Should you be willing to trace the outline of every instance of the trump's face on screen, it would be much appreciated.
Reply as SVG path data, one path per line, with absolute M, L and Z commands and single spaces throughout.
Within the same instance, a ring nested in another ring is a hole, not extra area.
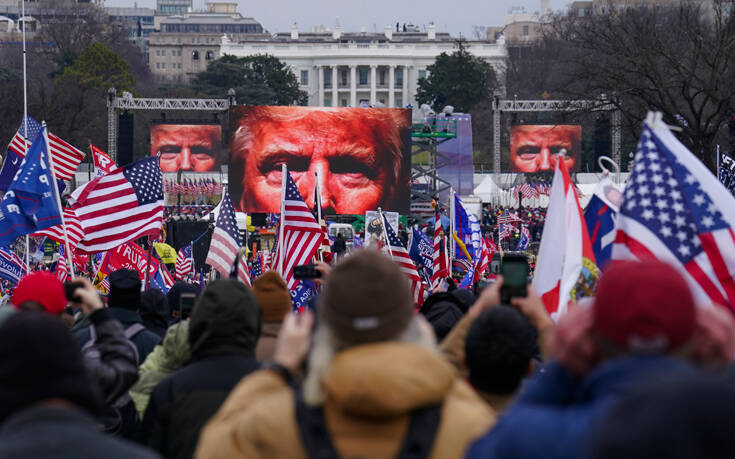
M 555 126 L 537 125 L 521 125 L 511 127 L 511 145 L 510 150 L 511 170 L 518 172 L 529 173 L 555 169 L 557 160 L 562 158 L 570 172 L 575 166 L 579 160 L 581 145 L 580 141 L 581 135 L 581 125 L 559 125 Z
M 404 160 L 405 138 L 410 121 L 403 111 L 380 109 L 333 109 L 301 107 L 246 107 L 243 115 L 236 124 L 231 143 L 230 181 L 238 184 L 242 192 L 238 203 L 241 210 L 251 212 L 280 212 L 282 165 L 286 164 L 309 208 L 313 205 L 315 186 L 318 176 L 322 206 L 327 214 L 359 214 L 382 207 L 386 210 L 394 205 L 401 192 L 406 192 L 409 180 Z
M 218 170 L 219 163 L 218 159 L 221 147 L 221 125 L 185 125 L 164 124 L 151 126 L 151 155 L 154 156 L 160 152 L 160 163 L 162 172 L 175 172 L 179 170 L 187 171 L 204 172 Z

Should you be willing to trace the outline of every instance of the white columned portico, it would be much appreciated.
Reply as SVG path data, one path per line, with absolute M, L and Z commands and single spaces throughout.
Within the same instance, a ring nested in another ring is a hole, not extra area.
M 357 107 L 357 98 L 356 77 L 356 73 L 357 65 L 350 65 L 350 107 Z
M 403 72 L 402 100 L 403 107 L 407 106 L 409 103 L 413 104 L 409 100 L 409 95 L 408 97 L 409 91 L 408 86 L 411 80 L 409 75 L 410 69 L 410 65 L 404 65 Z
M 318 91 L 318 106 L 323 107 L 325 102 L 324 83 L 324 70 L 323 66 L 319 65 L 316 68 L 318 79 L 317 77 Z
M 332 72 L 331 78 L 332 88 L 331 87 L 332 93 L 332 107 L 339 107 L 338 84 L 338 66 L 336 65 L 331 66 Z
M 389 70 L 389 90 L 388 105 L 391 109 L 395 107 L 395 73 L 396 65 L 390 65 Z
M 377 101 L 376 94 L 376 76 L 377 64 L 371 64 L 370 67 L 370 105 L 374 107 Z

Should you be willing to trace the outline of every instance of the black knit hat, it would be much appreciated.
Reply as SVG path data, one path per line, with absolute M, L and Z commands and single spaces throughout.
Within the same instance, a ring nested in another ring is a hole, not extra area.
M 61 399 L 94 413 L 98 412 L 99 400 L 97 389 L 88 378 L 77 343 L 64 324 L 58 318 L 35 312 L 20 312 L 7 319 L 0 327 L 0 424 L 10 415 L 34 403 L 48 399 Z
M 110 283 L 110 292 L 108 300 L 109 307 L 121 308 L 132 310 L 138 310 L 140 305 L 141 281 L 138 272 L 130 269 L 120 269 L 111 273 L 109 277 Z

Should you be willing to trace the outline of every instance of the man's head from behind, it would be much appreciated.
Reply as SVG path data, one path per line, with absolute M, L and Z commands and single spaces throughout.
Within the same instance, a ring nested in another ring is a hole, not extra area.
M 602 345 L 603 355 L 607 349 L 613 353 L 636 354 L 651 354 L 676 352 L 689 342 L 694 335 L 696 324 L 696 307 L 692 293 L 685 280 L 675 268 L 664 262 L 650 260 L 638 262 L 621 262 L 611 265 L 606 271 L 599 282 L 593 308 L 593 329 Z
M 473 387 L 480 391 L 488 394 L 507 395 L 514 393 L 530 370 L 533 357 L 537 352 L 537 332 L 519 310 L 510 306 L 498 306 L 485 311 L 473 322 L 465 341 L 466 364 L 469 371 L 469 380 Z
M 360 214 L 381 206 L 386 210 L 393 210 L 394 202 L 409 186 L 409 170 L 403 154 L 404 144 L 410 123 L 407 116 L 398 110 L 300 107 L 245 107 L 240 110 L 231 141 L 230 184 L 236 207 L 249 212 L 278 212 L 281 189 L 281 165 L 286 164 L 304 199 L 311 207 L 315 186 L 315 172 L 319 177 L 321 202 L 327 214 Z
M 189 340 L 193 361 L 215 354 L 224 353 L 234 353 L 249 356 L 254 355 L 255 345 L 260 334 L 261 314 L 254 295 L 250 289 L 241 282 L 233 279 L 224 279 L 210 283 L 199 298 L 193 310 L 189 326 Z
M 56 318 L 36 312 L 29 312 L 21 314 L 15 314 L 0 325 L 0 424 L 10 415 L 29 406 L 43 401 L 58 400 L 64 401 L 93 412 L 97 411 L 99 399 L 94 386 L 88 378 L 77 343 L 64 324 Z
M 109 275 L 110 287 L 110 291 L 108 299 L 108 305 L 112 308 L 119 308 L 137 311 L 140 305 L 141 291 L 141 281 L 138 272 L 131 269 L 120 269 L 113 272 Z

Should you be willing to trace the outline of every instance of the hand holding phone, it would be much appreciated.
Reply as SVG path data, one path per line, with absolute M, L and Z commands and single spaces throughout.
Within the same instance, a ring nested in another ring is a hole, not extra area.
M 526 288 L 527 286 L 529 269 L 528 258 L 524 255 L 506 255 L 502 261 L 502 266 L 501 270 L 504 281 L 501 290 L 501 303 L 506 305 L 510 304 L 511 298 L 527 297 L 527 292 Z
M 190 317 L 196 301 L 196 294 L 188 292 L 185 292 L 180 294 L 179 317 L 180 320 L 186 320 Z

